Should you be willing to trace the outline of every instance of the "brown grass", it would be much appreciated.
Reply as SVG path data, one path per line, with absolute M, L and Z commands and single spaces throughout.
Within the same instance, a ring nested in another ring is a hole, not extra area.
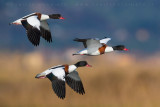
M 39 52 L 25 53 L 18 53 L 11 53 L 13 54 L 5 53 L 1 53 L 0 68 L 1 73 L 0 76 L 0 107 L 13 106 L 22 107 L 46 107 L 50 106 L 59 107 L 96 107 L 160 107 L 160 57 L 157 55 L 150 57 L 142 59 L 137 59 L 131 55 L 119 53 L 115 54 L 102 55 L 97 57 L 79 57 L 75 60 L 63 60 L 60 56 L 56 55 L 51 56 L 50 58 L 46 58 L 45 55 Z M 36 79 L 34 78 L 36 74 L 41 72 L 50 67 L 55 65 L 67 63 L 72 64 L 79 60 L 83 60 L 85 59 L 94 67 L 90 68 L 79 68 L 78 71 L 81 78 L 83 82 L 85 88 L 86 94 L 82 96 L 74 92 L 70 87 L 66 86 L 66 97 L 63 101 L 57 97 L 52 90 L 50 81 L 47 79 Z

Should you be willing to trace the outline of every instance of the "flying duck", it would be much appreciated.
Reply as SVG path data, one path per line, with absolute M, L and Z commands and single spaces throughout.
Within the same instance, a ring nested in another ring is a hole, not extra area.
M 85 61 L 81 61 L 77 62 L 77 63 L 73 65 L 69 65 L 65 64 L 66 65 L 60 65 L 52 67 L 39 74 L 37 74 L 35 78 L 47 78 L 51 81 L 52 85 L 52 88 L 53 90 L 59 98 L 64 99 L 65 97 L 65 82 L 75 91 L 80 94 L 85 94 L 84 88 L 81 80 L 77 71 L 75 70 L 79 67 L 85 67 L 83 66 L 91 67 L 91 65 L 90 65 Z
M 52 39 L 50 30 L 48 24 L 46 20 L 49 19 L 65 19 L 59 14 L 55 14 L 47 15 L 39 13 L 34 13 L 30 14 L 19 19 L 9 24 L 22 25 L 23 25 L 23 26 L 26 30 L 27 35 L 29 40 L 34 46 L 38 46 L 40 41 L 40 37 L 41 35 L 43 39 L 44 38 L 47 42 L 52 42 Z
M 117 50 L 121 51 L 120 50 L 128 51 L 128 49 L 123 45 L 112 46 L 112 47 L 107 45 L 107 42 L 111 40 L 111 38 L 106 38 L 106 37 L 103 39 L 93 38 L 85 39 L 81 39 L 77 38 L 73 40 L 79 42 L 82 42 L 85 48 L 85 49 L 82 50 L 72 55 L 101 55 L 105 53 L 110 52 Z

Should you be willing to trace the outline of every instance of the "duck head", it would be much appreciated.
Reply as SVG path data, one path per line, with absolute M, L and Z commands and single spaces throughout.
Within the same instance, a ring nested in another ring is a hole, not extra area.
M 81 61 L 77 62 L 76 64 L 73 64 L 77 67 L 85 67 L 83 66 L 89 67 L 93 67 L 86 62 L 88 61 Z
M 52 14 L 48 16 L 52 19 L 66 19 L 62 17 L 61 14 Z
M 121 50 L 128 51 L 127 47 L 126 49 L 124 45 L 116 45 L 118 46 L 113 46 L 113 50 Z

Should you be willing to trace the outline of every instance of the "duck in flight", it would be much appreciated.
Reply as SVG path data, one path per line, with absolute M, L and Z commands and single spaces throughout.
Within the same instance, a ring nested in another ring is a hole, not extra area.
M 52 67 L 39 74 L 37 74 L 35 78 L 47 78 L 51 81 L 52 85 L 52 88 L 53 90 L 59 98 L 64 99 L 65 97 L 66 90 L 65 87 L 65 82 L 75 91 L 80 94 L 85 94 L 84 88 L 81 80 L 77 71 L 75 70 L 79 67 L 85 67 L 83 66 L 91 67 L 91 65 L 90 65 L 85 61 L 81 61 L 77 62 L 77 63 L 73 65 L 69 65 L 65 64 L 66 65 L 60 65 Z
M 27 35 L 29 40 L 34 46 L 38 46 L 40 42 L 40 37 L 41 35 L 43 39 L 44 38 L 47 42 L 51 43 L 49 42 L 53 42 L 52 41 L 51 33 L 47 22 L 47 19 L 65 19 L 59 14 L 55 14 L 47 15 L 39 13 L 34 13 L 30 14 L 19 19 L 9 24 L 22 25 L 23 25 L 23 26 L 26 30 Z
M 107 45 L 107 42 L 111 40 L 111 38 L 107 38 L 101 39 L 95 38 L 83 39 L 75 38 L 77 39 L 73 39 L 75 40 L 73 41 L 82 42 L 85 48 L 85 49 L 82 50 L 72 55 L 101 55 L 105 53 L 110 52 L 117 50 L 122 51 L 120 50 L 128 51 L 127 47 L 126 49 L 124 45 L 110 46 Z

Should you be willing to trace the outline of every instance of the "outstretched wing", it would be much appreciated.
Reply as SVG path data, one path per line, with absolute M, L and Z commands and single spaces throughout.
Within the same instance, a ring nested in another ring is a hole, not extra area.
M 55 74 L 54 76 L 52 72 L 49 74 L 45 76 L 52 82 L 52 88 L 53 90 L 59 98 L 64 99 L 65 97 L 65 81 L 56 77 Z
M 88 51 L 90 53 L 97 51 L 102 45 L 99 40 L 95 39 L 89 39 L 89 41 L 88 39 L 86 43 Z
M 29 40 L 34 46 L 38 46 L 40 41 L 40 32 L 37 27 L 35 27 L 29 24 L 27 20 L 22 20 L 21 22 L 24 27 L 26 30 L 27 35 Z
M 99 42 L 101 41 L 97 38 L 91 39 L 92 38 L 85 39 L 81 39 L 78 38 L 74 39 L 74 41 L 81 42 L 83 42 L 84 47 L 87 48 L 88 52 L 91 53 L 96 51 L 103 45 Z
M 44 20 L 40 22 L 40 29 L 42 37 L 49 42 L 52 42 L 52 39 L 50 30 L 48 24 L 46 20 Z
M 105 39 L 101 39 L 100 42 L 101 43 L 107 44 L 109 40 L 110 42 L 111 38 L 103 38 Z
M 77 71 L 74 71 L 65 76 L 65 80 L 68 85 L 75 91 L 78 93 L 83 95 L 84 94 L 85 94 L 84 88 L 81 80 L 79 76 Z

